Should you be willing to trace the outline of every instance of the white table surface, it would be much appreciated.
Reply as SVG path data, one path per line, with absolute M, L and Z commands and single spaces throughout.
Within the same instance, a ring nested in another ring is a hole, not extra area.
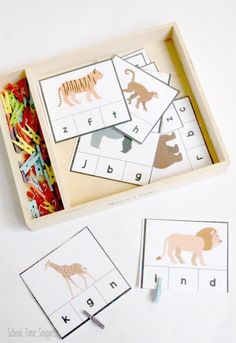
M 194 0 L 136 1 L 131 0 L 109 1 L 56 0 L 46 1 L 13 0 L 9 2 L 0 0 L 0 72 L 80 47 L 92 44 L 116 36 L 173 21 L 178 23 L 218 126 L 231 159 L 231 166 L 226 174 L 171 191 L 157 195 L 141 201 L 35 232 L 31 232 L 25 227 L 2 137 L 0 134 L 0 187 L 1 191 L 0 212 L 0 342 L 45 342 L 45 338 L 40 336 L 40 332 L 52 331 L 52 326 L 28 292 L 18 275 L 21 271 L 85 225 L 89 226 L 134 288 L 127 295 L 99 314 L 99 318 L 106 326 L 105 330 L 101 330 L 88 323 L 64 340 L 65 342 L 128 343 L 154 342 L 165 343 L 236 343 L 236 315 L 235 296 L 236 282 L 235 274 L 236 258 L 236 210 L 236 130 L 235 89 L 236 63 L 236 2 L 228 0 L 216 0 L 198 1 Z M 163 295 L 160 304 L 153 304 L 148 299 L 149 293 L 135 288 L 138 266 L 141 224 L 141 218 L 146 217 L 230 221 L 230 295 Z M 11 329 L 22 330 L 23 337 L 8 337 Z M 58 342 L 58 338 L 54 336 L 49 341 Z M 35 333 L 35 337 L 30 337 L 30 330 Z

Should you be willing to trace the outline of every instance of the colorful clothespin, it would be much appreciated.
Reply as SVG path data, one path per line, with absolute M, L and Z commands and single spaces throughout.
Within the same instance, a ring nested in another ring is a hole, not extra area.
M 44 161 L 41 151 L 40 145 L 36 145 L 36 149 L 38 153 L 40 161 L 42 166 L 44 166 L 45 162 L 44 164 Z
M 39 156 L 36 152 L 36 151 L 25 161 L 26 162 L 22 164 L 20 170 L 25 173 L 25 176 L 29 171 L 30 169 L 35 163 L 39 157 Z
M 34 197 L 36 200 L 36 201 L 41 203 L 42 205 L 43 203 L 43 202 L 47 200 L 47 199 L 44 193 L 42 192 L 44 191 L 41 191 L 36 187 L 35 186 L 30 180 L 28 183 L 31 187 L 30 186 L 30 191 L 33 193 Z M 43 201 L 40 202 L 38 199 L 37 201 L 38 197 Z
M 83 313 L 95 324 L 102 329 L 106 328 L 105 327 L 104 324 L 101 323 L 98 319 L 91 315 L 85 310 L 83 310 Z
M 49 167 L 46 163 L 44 163 L 48 176 L 49 176 L 50 184 L 53 185 L 55 181 L 55 177 L 54 172 L 52 166 Z
M 0 93 L 0 98 L 3 105 L 4 111 L 7 114 L 11 114 L 12 112 L 12 110 L 9 99 L 9 95 L 7 91 L 5 90 Z
M 41 163 L 41 161 L 39 157 L 35 162 L 34 165 L 36 174 L 38 177 L 43 176 L 44 176 L 43 167 Z
M 56 212 L 55 211 L 55 207 L 47 201 L 44 201 L 44 206 L 41 205 L 41 207 L 48 211 L 50 213 Z
M 159 302 L 162 291 L 161 284 L 162 286 L 162 278 L 157 276 L 157 274 L 155 274 L 155 287 L 153 291 L 153 301 L 157 303 Z
M 25 126 L 26 126 L 28 130 L 27 130 L 23 128 L 21 129 L 24 133 L 26 135 L 32 139 L 37 145 L 39 145 L 41 140 L 41 137 L 37 134 L 36 133 L 28 124 L 25 124 Z
M 22 170 L 21 172 L 22 178 L 24 183 L 28 183 L 29 179 L 29 178 Z M 19 168 L 21 168 L 22 164 L 18 161 Z
M 10 124 L 13 126 L 15 126 L 19 120 L 20 116 L 22 116 L 24 107 L 24 104 L 19 102 L 17 99 L 16 102 L 10 121 Z
M 51 185 L 49 177 L 45 168 L 44 167 L 43 173 L 44 171 L 44 176 L 46 180 L 51 192 L 53 192 L 53 186 Z
M 12 140 L 13 143 L 19 147 L 24 151 L 30 155 L 34 153 L 35 152 L 35 148 L 30 145 L 23 140 L 22 138 L 17 135 L 18 136 L 16 136 L 19 141 Z
M 38 208 L 37 205 L 37 204 L 35 200 L 33 200 L 29 202 L 29 207 L 33 217 L 35 218 L 40 217 L 40 213 Z
M 40 192 L 44 192 L 43 191 L 37 179 L 32 175 L 31 176 L 29 180 L 28 178 L 28 182 L 32 182 L 30 183 L 34 185 L 34 187 L 36 187 Z

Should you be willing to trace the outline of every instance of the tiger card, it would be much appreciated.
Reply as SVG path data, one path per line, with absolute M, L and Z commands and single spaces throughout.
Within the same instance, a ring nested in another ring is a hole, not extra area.
M 150 74 L 117 56 L 114 56 L 113 61 L 122 89 L 128 107 L 131 115 L 132 120 L 129 122 L 117 125 L 116 128 L 124 134 L 139 143 L 143 143 L 163 114 L 167 109 L 178 94 L 179 91 Z
M 220 292 L 224 293 L 229 292 L 228 240 L 229 230 L 227 222 L 184 220 L 160 219 L 149 218 L 144 220 L 142 235 L 140 266 L 140 287 L 144 289 L 156 289 L 157 279 L 161 280 L 161 288 L 163 292 L 170 291 L 185 293 L 186 292 L 209 292 L 213 293 Z
M 39 84 L 46 112 L 55 142 L 59 142 L 88 133 L 104 128 L 127 122 L 131 119 L 127 104 L 126 104 L 119 80 L 112 60 L 107 60 L 72 70 L 39 80 Z

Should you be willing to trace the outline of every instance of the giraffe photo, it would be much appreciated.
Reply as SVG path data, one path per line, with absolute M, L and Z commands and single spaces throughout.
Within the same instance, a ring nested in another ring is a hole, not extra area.
M 81 277 L 83 279 L 84 283 L 85 289 L 88 287 L 86 278 L 88 277 L 94 281 L 95 281 L 94 277 L 89 273 L 85 267 L 78 263 L 74 263 L 70 265 L 59 265 L 55 263 L 48 260 L 45 266 L 45 270 L 49 269 L 47 268 L 49 267 L 53 269 L 57 272 L 63 277 L 66 282 L 71 294 L 71 297 L 74 298 L 74 294 L 71 285 L 72 284 L 82 291 L 83 289 L 71 278 L 73 275 L 77 275 Z

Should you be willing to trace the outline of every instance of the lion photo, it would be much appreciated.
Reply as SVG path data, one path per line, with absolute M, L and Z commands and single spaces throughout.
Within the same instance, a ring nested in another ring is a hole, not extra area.
M 193 253 L 192 254 L 191 262 L 193 265 L 197 265 L 197 260 L 198 258 L 201 266 L 206 266 L 206 264 L 203 255 L 203 251 L 208 251 L 217 246 L 222 242 L 216 229 L 211 227 L 207 227 L 202 229 L 195 234 L 197 235 L 193 235 L 177 233 L 172 234 L 165 239 L 164 247 L 162 255 L 156 257 L 156 260 L 161 260 L 166 254 L 166 252 L 172 263 L 181 263 L 181 264 L 185 263 L 181 256 L 181 251 L 185 251 Z

